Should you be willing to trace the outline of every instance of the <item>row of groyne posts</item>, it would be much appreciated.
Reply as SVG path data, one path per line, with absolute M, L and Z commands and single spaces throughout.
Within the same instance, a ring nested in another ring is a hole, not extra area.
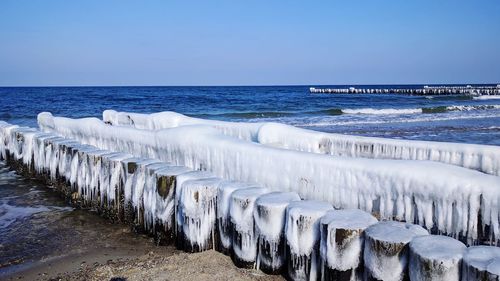
M 414 224 L 392 221 L 378 221 L 373 215 L 360 210 L 336 210 L 327 202 L 303 200 L 295 192 L 274 192 L 252 184 L 223 180 L 206 171 L 197 171 L 152 159 L 137 158 L 127 153 L 107 151 L 50 133 L 0 122 L 0 159 L 23 175 L 40 179 L 49 184 L 75 206 L 94 209 L 112 220 L 132 225 L 136 230 L 153 236 L 158 244 L 173 244 L 189 253 L 213 249 L 231 256 L 236 266 L 259 269 L 268 274 L 281 274 L 292 280 L 500 280 L 500 248 L 493 246 L 467 246 L 460 241 L 444 235 L 431 235 L 422 227 Z
M 310 93 L 319 93 L 342 94 L 395 94 L 418 95 L 495 95 L 500 95 L 500 84 L 495 86 L 469 86 L 471 85 L 463 86 L 426 86 L 419 88 L 412 87 L 384 88 L 357 88 L 353 87 L 345 88 L 318 88 L 312 87 L 309 89 Z

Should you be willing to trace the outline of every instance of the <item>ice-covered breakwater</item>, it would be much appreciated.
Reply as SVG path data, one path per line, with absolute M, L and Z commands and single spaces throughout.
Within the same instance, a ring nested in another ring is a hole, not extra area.
M 39 117 L 39 124 L 44 131 L 55 133 L 104 149 L 129 153 L 137 156 L 157 159 L 175 164 L 208 171 L 221 178 L 246 182 L 255 182 L 274 191 L 295 191 L 304 199 L 327 201 L 340 209 L 355 208 L 373 213 L 383 219 L 393 219 L 416 223 L 436 233 L 445 233 L 461 239 L 470 244 L 478 240 L 498 241 L 500 237 L 498 208 L 500 192 L 500 178 L 472 170 L 430 161 L 411 161 L 353 158 L 324 155 L 275 148 L 226 136 L 210 126 L 200 125 L 184 126 L 161 130 L 142 130 L 128 127 L 110 126 L 95 118 L 77 119 L 54 117 L 48 113 L 41 113 Z
M 24 173 L 37 176 L 53 185 L 76 205 L 97 209 L 104 215 L 132 224 L 135 229 L 154 235 L 158 241 L 172 242 L 177 239 L 179 247 L 187 251 L 200 251 L 213 248 L 220 244 L 217 217 L 229 222 L 229 243 L 225 244 L 230 253 L 256 265 L 265 257 L 265 264 L 271 273 L 284 272 L 289 279 L 298 280 L 359 280 L 359 270 L 364 271 L 372 277 L 384 280 L 446 280 L 483 280 L 480 278 L 497 278 L 500 252 L 495 246 L 470 247 L 466 250 L 460 242 L 444 236 L 428 236 L 426 231 L 417 225 L 395 222 L 378 222 L 371 214 L 353 210 L 333 210 L 332 205 L 325 202 L 303 201 L 294 193 L 270 193 L 271 189 L 255 188 L 256 185 L 224 180 L 207 171 L 196 171 L 171 163 L 150 158 L 139 158 L 126 153 L 100 149 L 57 134 L 37 131 L 0 122 L 0 159 Z M 214 206 L 224 206 L 219 200 L 228 201 L 229 206 L 219 214 Z M 253 235 L 233 235 L 239 232 Z M 231 245 L 237 245 L 237 250 Z
M 308 90 L 311 93 L 346 94 L 395 94 L 418 95 L 500 95 L 500 85 L 492 86 L 472 86 L 469 85 L 465 86 L 425 86 L 421 88 L 406 88 L 402 87 L 394 88 L 357 88 L 353 87 L 345 88 L 318 88 L 312 87 Z
M 130 224 L 137 230 L 145 231 L 158 238 L 174 238 L 182 241 L 179 246 L 186 251 L 200 251 L 213 248 L 219 235 L 216 218 L 225 217 L 225 221 L 230 220 L 229 252 L 249 260 L 257 266 L 265 256 L 268 272 L 277 273 L 283 272 L 290 280 L 360 280 L 364 275 L 380 280 L 492 280 L 498 277 L 498 263 L 500 252 L 496 246 L 466 247 L 459 242 L 446 236 L 427 235 L 427 231 L 419 226 L 401 222 L 379 222 L 369 214 L 358 210 L 333 210 L 332 205 L 325 202 L 301 201 L 296 193 L 270 193 L 269 189 L 257 188 L 253 185 L 223 180 L 206 171 L 196 171 L 154 159 L 138 158 L 126 153 L 104 150 L 52 133 L 44 133 L 33 129 L 20 127 L 0 122 L 0 158 L 23 173 L 34 175 L 49 182 L 76 205 L 98 209 L 103 214 Z M 219 200 L 228 200 L 229 210 L 216 215 L 215 206 L 221 206 Z M 249 236 L 233 235 L 242 231 L 254 232 Z M 231 245 L 238 245 L 238 255 Z
M 102 114 L 105 122 L 113 125 L 134 127 L 140 129 L 147 129 L 154 130 L 172 128 L 189 125 L 208 125 L 226 135 L 252 141 L 271 146 L 301 151 L 341 156 L 390 159 L 413 160 L 428 160 L 450 164 L 476 170 L 493 175 L 500 175 L 500 148 L 496 146 L 420 141 L 414 141 L 325 133 L 293 127 L 288 125 L 275 123 L 251 123 L 227 122 L 194 118 L 173 112 L 164 112 L 152 114 L 139 114 L 107 110 Z

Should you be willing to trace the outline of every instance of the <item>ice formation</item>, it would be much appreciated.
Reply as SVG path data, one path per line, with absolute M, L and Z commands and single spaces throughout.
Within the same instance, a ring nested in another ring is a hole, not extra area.
M 280 123 L 250 123 L 228 122 L 193 118 L 174 112 L 163 112 L 151 114 L 138 114 L 108 110 L 103 113 L 103 119 L 109 123 L 124 126 L 131 126 L 142 129 L 151 129 L 155 130 L 195 124 L 212 126 L 227 135 L 243 139 L 256 141 L 262 144 L 301 151 L 342 156 L 410 160 L 431 160 L 478 170 L 489 174 L 500 175 L 500 148 L 494 146 L 470 144 L 446 143 L 441 142 L 400 140 L 383 138 L 354 136 L 339 134 L 325 133 L 302 129 Z
M 420 280 L 424 281 L 439 280 L 443 281 L 454 280 L 460 280 L 460 273 L 463 254 L 466 248 L 464 244 L 455 239 L 446 236 L 436 235 L 425 235 L 413 239 L 409 245 L 409 270 L 410 280 Z
M 238 262 L 245 266 L 253 266 L 256 261 L 257 251 L 257 238 L 255 233 L 253 212 L 256 199 L 261 195 L 270 192 L 264 188 L 253 187 L 255 188 L 249 188 L 239 189 L 233 192 L 230 197 L 229 215 L 232 227 L 233 239 L 232 239 L 234 255 L 238 260 Z
M 320 255 L 323 266 L 326 266 L 325 272 L 330 269 L 339 272 L 346 272 L 350 271 L 350 280 L 357 280 L 358 278 L 356 271 L 361 265 L 364 242 L 363 231 L 368 227 L 378 222 L 378 220 L 370 214 L 357 209 L 350 209 L 346 210 L 333 210 L 326 213 L 320 220 Z
M 488 271 L 488 266 L 500 258 L 500 248 L 491 246 L 474 246 L 466 249 L 463 256 L 462 275 L 462 279 L 460 280 L 467 281 L 494 280 Z M 495 264 L 490 269 L 494 275 L 495 273 Z
M 216 215 L 217 193 L 218 187 L 223 180 L 216 178 L 207 178 L 209 179 L 188 180 L 183 183 L 180 192 L 179 199 L 177 227 L 180 229 L 181 236 L 185 244 L 183 248 L 189 251 L 202 251 L 213 247 L 214 243 Z
M 285 222 L 285 228 L 284 233 L 286 242 L 287 274 L 292 280 L 316 280 L 319 275 L 318 269 L 319 263 L 319 243 L 320 237 L 319 224 L 320 218 L 326 214 L 326 212 L 333 209 L 331 205 L 325 202 L 319 201 L 308 200 L 304 201 L 296 201 L 289 203 L 286 209 Z
M 230 207 L 230 197 L 233 192 L 239 189 L 253 187 L 257 187 L 247 183 L 232 181 L 224 181 L 219 185 L 217 199 L 217 223 L 219 238 L 218 240 L 220 244 L 218 247 L 218 250 L 227 254 L 229 254 L 229 251 L 232 247 L 232 237 L 230 219 L 229 215 Z
M 70 119 L 63 120 L 45 115 L 40 118 L 44 132 L 0 122 L 0 160 L 6 159 L 46 178 L 66 195 L 90 207 L 118 210 L 129 207 L 133 216 L 129 222 L 145 228 L 149 233 L 155 233 L 155 227 L 171 233 L 174 224 L 184 240 L 183 249 L 194 251 L 209 249 L 215 239 L 216 219 L 220 219 L 220 224 L 232 227 L 235 260 L 252 264 L 257 261 L 274 269 L 286 259 L 290 278 L 314 279 L 318 274 L 318 250 L 327 266 L 340 271 L 358 266 L 361 247 L 360 232 L 365 228 L 364 262 L 370 276 L 385 280 L 399 280 L 407 268 L 409 247 L 411 264 L 409 272 L 413 279 L 451 280 L 457 278 L 463 244 L 446 236 L 430 236 L 422 227 L 408 223 L 390 222 L 377 223 L 371 215 L 359 210 L 334 210 L 328 202 L 299 201 L 298 191 L 305 197 L 326 199 L 341 206 L 369 206 L 366 202 L 373 201 L 366 210 L 379 213 L 383 217 L 405 219 L 406 212 L 410 212 L 410 219 L 423 217 L 424 226 L 450 230 L 452 234 L 468 236 L 478 222 L 479 215 L 494 237 L 498 236 L 497 177 L 466 169 L 432 162 L 354 159 L 299 152 L 269 147 L 223 135 L 218 130 L 205 125 L 186 126 L 158 131 L 109 126 L 88 119 L 80 124 Z M 462 271 L 463 280 L 477 280 L 483 278 L 498 278 L 500 271 L 500 248 L 488 246 L 476 247 L 465 250 Z M 275 188 L 258 188 L 253 184 L 223 180 L 214 176 L 257 180 L 258 184 Z M 287 245 L 284 257 L 279 245 L 283 236 Z M 177 164 L 188 163 L 195 171 Z M 226 239 L 225 247 L 230 248 L 232 239 Z M 225 231 L 220 237 L 227 237 L 232 231 Z M 426 226 L 427 218 L 431 218 L 432 224 Z M 157 158 L 139 158 L 131 155 Z M 448 229 L 441 223 L 450 223 Z M 283 191 L 269 193 L 273 189 Z M 430 197 L 430 205 L 424 205 Z
M 255 225 L 255 232 L 258 242 L 257 267 L 270 272 L 279 271 L 284 264 L 284 238 L 283 236 L 285 224 L 285 212 L 287 207 L 290 202 L 302 200 L 296 192 L 272 192 L 258 197 L 255 203 L 253 214 Z
M 482 219 L 480 226 L 494 242 L 500 238 L 498 205 L 500 197 L 500 178 L 465 168 L 428 161 L 391 160 L 341 157 L 294 151 L 270 147 L 222 135 L 216 129 L 203 125 L 193 125 L 155 131 L 107 125 L 95 118 L 75 119 L 54 117 L 49 113 L 41 113 L 39 117 L 39 123 L 44 132 L 54 132 L 70 138 L 105 149 L 130 153 L 137 156 L 154 158 L 199 170 L 206 170 L 221 178 L 246 182 L 254 182 L 277 191 L 296 191 L 302 198 L 326 201 L 332 203 L 335 208 L 356 208 L 379 214 L 381 218 L 401 220 L 417 223 L 429 229 L 434 228 L 439 232 L 467 238 L 469 244 L 477 240 L 479 215 Z
M 143 197 L 144 203 L 148 207 L 145 211 L 145 220 L 146 228 L 154 232 L 157 230 L 163 231 L 169 237 L 164 237 L 169 240 L 173 239 L 174 233 L 174 216 L 176 184 L 176 179 L 178 175 L 193 171 L 186 167 L 180 166 L 167 166 L 169 167 L 159 168 L 150 176 L 145 188 Z
M 258 131 L 262 123 L 227 122 L 189 117 L 175 112 L 162 112 L 150 114 L 144 114 L 121 112 L 117 112 L 113 110 L 105 110 L 103 113 L 103 121 L 110 124 L 120 126 L 131 126 L 140 129 L 156 130 L 191 125 L 205 125 L 213 127 L 225 135 L 247 140 L 256 141 Z
M 365 231 L 364 263 L 368 275 L 378 280 L 391 281 L 399 281 L 404 280 L 408 263 L 408 248 L 407 244 L 415 237 L 423 235 L 428 235 L 428 232 L 420 226 L 411 224 L 391 221 L 380 222 L 369 227 Z

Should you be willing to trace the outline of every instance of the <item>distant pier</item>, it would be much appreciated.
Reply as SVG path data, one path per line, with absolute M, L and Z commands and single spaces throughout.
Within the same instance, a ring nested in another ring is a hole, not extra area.
M 405 87 L 397 88 L 357 88 L 353 87 L 345 88 L 318 88 L 312 87 L 309 89 L 310 93 L 346 94 L 392 94 L 415 95 L 468 95 L 472 96 L 489 95 L 500 95 L 500 84 L 493 86 L 473 86 L 469 85 L 465 86 L 424 86 L 421 88 L 403 88 Z

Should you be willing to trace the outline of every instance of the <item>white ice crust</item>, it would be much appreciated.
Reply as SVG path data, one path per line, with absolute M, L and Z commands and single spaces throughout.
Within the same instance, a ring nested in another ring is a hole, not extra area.
M 240 189 L 252 187 L 256 187 L 257 186 L 248 183 L 244 183 L 235 181 L 223 181 L 219 186 L 218 191 L 217 210 L 217 214 L 219 233 L 219 237 L 221 245 L 226 249 L 230 249 L 232 245 L 232 239 L 230 229 L 230 219 L 229 215 L 230 209 L 230 197 L 233 192 Z
M 428 232 L 420 226 L 411 224 L 391 221 L 383 221 L 366 228 L 365 233 L 364 262 L 367 269 L 373 277 L 379 280 L 394 281 L 399 281 L 403 280 L 405 269 L 408 264 L 408 252 L 405 245 L 407 244 L 415 237 L 423 235 L 428 235 Z M 394 248 L 399 246 L 400 249 Z
M 491 246 L 473 246 L 466 249 L 464 253 L 463 259 L 464 265 L 463 269 L 467 270 L 467 266 L 481 271 L 485 271 L 490 263 L 495 259 L 500 257 L 500 248 Z
M 440 232 L 450 234 L 454 236 L 465 235 L 471 244 L 477 237 L 478 216 L 482 217 L 482 226 L 490 225 L 490 233 L 497 241 L 500 237 L 498 205 L 500 200 L 500 178 L 472 170 L 430 161 L 390 160 L 342 157 L 301 152 L 270 147 L 223 135 L 217 130 L 207 125 L 190 125 L 155 131 L 116 126 L 110 126 L 95 118 L 75 119 L 52 117 L 50 113 L 41 113 L 38 121 L 43 131 L 57 133 L 70 138 L 105 149 L 130 153 L 137 156 L 155 158 L 178 165 L 211 171 L 214 175 L 226 179 L 247 182 L 255 182 L 276 191 L 296 191 L 302 198 L 327 201 L 337 208 L 356 208 L 371 212 L 379 213 L 382 219 L 395 219 L 415 222 L 429 229 L 436 227 Z
M 247 262 L 255 262 L 257 253 L 257 239 L 254 228 L 254 219 L 253 214 L 255 202 L 259 196 L 269 192 L 266 188 L 253 187 L 249 188 L 239 189 L 233 192 L 230 197 L 230 205 L 229 213 L 231 222 L 234 231 L 241 235 L 241 245 L 233 244 L 234 254 L 240 259 Z
M 180 191 L 178 211 L 179 217 L 177 221 L 178 228 L 180 228 L 186 240 L 190 243 L 192 247 L 196 245 L 201 249 L 208 249 L 208 242 L 212 240 L 212 246 L 214 241 L 213 236 L 215 232 L 216 211 L 217 193 L 218 187 L 223 180 L 216 178 L 203 179 L 188 180 L 183 183 Z
M 348 209 L 346 210 L 332 210 L 328 212 L 321 218 L 320 223 L 321 226 L 320 231 L 321 236 L 320 247 L 320 254 L 323 261 L 327 264 L 329 268 L 341 271 L 358 268 L 362 255 L 364 241 L 363 230 L 379 221 L 369 213 L 356 209 Z M 336 229 L 352 231 L 350 235 L 344 238 L 344 241 L 336 241 Z
M 103 113 L 103 121 L 116 126 L 129 126 L 142 129 L 156 130 L 191 125 L 206 125 L 216 129 L 225 135 L 247 140 L 257 141 L 257 134 L 262 123 L 227 122 L 189 117 L 175 112 L 162 112 L 150 114 L 141 114 L 135 113 L 119 112 L 112 110 L 105 110 Z
M 459 280 L 460 276 L 461 264 L 462 259 L 466 246 L 458 240 L 442 235 L 428 235 L 416 237 L 409 244 L 410 250 L 410 257 L 409 268 L 410 280 L 440 280 L 444 281 Z
M 424 141 L 404 140 L 325 133 L 299 128 L 288 125 L 276 123 L 251 123 L 216 121 L 190 117 L 174 112 L 163 112 L 151 114 L 139 114 L 106 110 L 103 114 L 103 120 L 112 124 L 135 127 L 141 129 L 151 129 L 155 130 L 190 125 L 209 125 L 228 135 L 242 139 L 256 141 L 262 144 L 294 150 L 341 156 L 387 159 L 416 160 L 427 160 L 441 162 L 477 170 L 494 175 L 500 175 L 500 148 L 495 146 Z

